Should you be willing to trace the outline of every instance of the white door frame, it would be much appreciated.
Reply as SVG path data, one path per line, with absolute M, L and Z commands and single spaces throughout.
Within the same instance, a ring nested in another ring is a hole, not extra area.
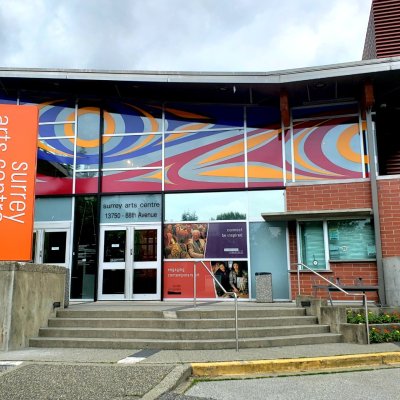
M 98 282 L 98 300 L 161 300 L 161 263 L 162 259 L 161 248 L 161 224 L 149 223 L 130 223 L 128 224 L 100 224 L 100 231 L 99 267 Z M 134 235 L 136 230 L 145 230 L 148 229 L 157 229 L 157 261 L 134 262 Z M 104 262 L 105 231 L 126 231 L 125 242 L 125 261 Z M 135 294 L 133 290 L 133 283 L 134 271 L 142 269 L 156 269 L 156 294 Z M 103 276 L 104 270 L 124 270 L 125 282 L 123 294 L 103 294 Z
M 71 222 L 69 221 L 54 222 L 48 221 L 50 222 L 34 222 L 34 231 L 36 234 L 36 243 L 32 243 L 35 248 L 35 260 L 31 260 L 35 263 L 42 264 L 46 264 L 43 262 L 44 242 L 44 236 L 46 232 L 66 232 L 65 255 L 65 263 L 50 263 L 53 265 L 57 265 L 65 267 L 69 269 L 71 268 L 70 262 L 71 258 Z

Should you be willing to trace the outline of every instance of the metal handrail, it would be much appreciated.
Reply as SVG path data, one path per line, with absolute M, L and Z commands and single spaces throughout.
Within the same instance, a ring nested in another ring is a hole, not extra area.
M 217 283 L 224 293 L 224 294 L 233 295 L 233 296 L 235 300 L 235 331 L 236 347 L 236 351 L 239 351 L 238 329 L 238 297 L 236 293 L 234 292 L 227 292 L 223 286 L 221 284 L 215 277 L 213 273 L 211 272 L 203 261 L 199 261 L 204 267 L 206 271 L 210 274 L 214 281 L 215 282 Z M 197 282 L 196 263 L 194 263 L 193 268 L 194 274 L 193 272 L 194 278 L 194 298 L 193 296 L 194 303 L 194 307 L 196 307 L 196 290 Z
M 330 284 L 329 285 L 334 287 L 346 295 L 355 296 L 363 296 L 363 300 L 365 307 L 365 319 L 367 339 L 367 344 L 370 344 L 369 329 L 368 308 L 367 297 L 366 293 L 349 293 L 339 286 L 335 284 L 315 271 L 315 270 L 300 262 L 301 263 L 292 263 L 292 265 L 297 265 L 297 272 L 298 292 L 299 296 L 301 294 L 300 281 L 300 267 L 305 268 L 313 273 L 323 280 Z

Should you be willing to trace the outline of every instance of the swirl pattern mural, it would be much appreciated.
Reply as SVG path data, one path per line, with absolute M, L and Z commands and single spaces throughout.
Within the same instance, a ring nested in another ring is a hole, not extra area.
M 326 180 L 363 177 L 363 167 L 367 159 L 364 153 L 362 134 L 357 117 L 336 117 L 326 114 L 326 118 L 293 122 L 293 137 L 287 133 L 283 136 L 280 128 L 279 109 L 268 107 L 253 107 L 210 105 L 149 104 L 107 103 L 101 113 L 99 108 L 83 103 L 77 108 L 74 101 L 53 100 L 38 104 L 40 112 L 38 155 L 37 194 L 61 194 L 102 192 L 170 191 L 283 186 L 285 181 Z M 284 159 L 286 173 L 284 177 Z
M 352 117 L 342 118 L 329 118 L 320 120 L 299 122 L 294 124 L 293 131 L 293 154 L 290 140 L 287 138 L 286 145 L 288 180 L 327 180 L 349 178 L 363 178 L 363 162 L 364 158 L 361 145 L 362 140 L 358 121 Z M 293 168 L 295 176 L 291 176 Z

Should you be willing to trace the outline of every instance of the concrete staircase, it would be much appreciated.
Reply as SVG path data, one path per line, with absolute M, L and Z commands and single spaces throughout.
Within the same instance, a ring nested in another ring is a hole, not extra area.
M 208 349 L 229 349 L 236 348 L 234 322 L 234 311 L 230 309 L 219 310 L 191 308 L 177 311 L 126 310 L 62 310 L 57 312 L 57 316 L 48 321 L 48 327 L 40 329 L 39 336 L 30 340 L 30 347 L 134 349 L 142 349 L 146 348 L 157 349 L 193 350 Z M 343 341 L 341 335 L 330 333 L 329 326 L 318 325 L 316 317 L 306 316 L 303 308 L 267 307 L 241 310 L 239 305 L 239 348 L 253 348 L 307 344 L 335 343 Z

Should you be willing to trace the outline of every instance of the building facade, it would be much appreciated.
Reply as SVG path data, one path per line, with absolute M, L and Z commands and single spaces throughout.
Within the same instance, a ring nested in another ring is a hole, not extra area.
M 293 300 L 298 293 L 296 263 L 302 263 L 344 284 L 359 282 L 380 286 L 380 302 L 398 305 L 397 283 L 400 278 L 399 218 L 400 142 L 395 132 L 400 98 L 393 88 L 400 77 L 400 58 L 259 74 L 185 73 L 55 70 L 0 70 L 1 103 L 39 106 L 39 114 L 35 220 L 33 262 L 66 266 L 70 272 L 70 298 L 84 300 L 158 300 L 224 297 L 224 293 L 211 277 L 212 272 L 227 291 L 235 290 L 243 300 L 256 298 L 256 273 L 271 272 L 273 300 Z M 300 274 L 301 293 L 312 294 L 314 275 L 303 268 Z

